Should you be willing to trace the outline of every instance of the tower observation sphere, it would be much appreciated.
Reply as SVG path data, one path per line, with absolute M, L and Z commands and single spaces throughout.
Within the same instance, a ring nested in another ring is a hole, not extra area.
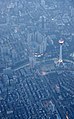
M 59 44 L 61 44 L 61 46 L 64 42 L 64 40 L 59 40 Z

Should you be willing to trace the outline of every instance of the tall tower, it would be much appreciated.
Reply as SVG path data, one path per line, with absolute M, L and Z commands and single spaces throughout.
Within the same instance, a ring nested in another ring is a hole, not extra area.
M 64 43 L 64 40 L 60 39 L 62 40 L 59 40 L 60 48 L 59 60 L 59 63 L 63 63 L 62 54 L 62 47 Z
M 66 119 L 69 119 L 68 112 L 66 114 Z

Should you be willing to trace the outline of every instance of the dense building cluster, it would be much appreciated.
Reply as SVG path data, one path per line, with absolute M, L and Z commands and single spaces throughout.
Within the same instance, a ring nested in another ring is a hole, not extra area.
M 58 48 L 54 46 L 56 45 L 58 40 L 62 37 L 65 41 L 65 53 L 63 54 L 67 55 L 65 57 L 69 56 L 74 58 L 73 55 L 73 47 L 74 39 L 73 41 L 74 35 L 73 27 L 74 21 L 74 13 L 73 1 L 65 0 L 59 1 L 55 0 L 51 1 L 44 0 L 38 1 L 40 0 L 27 0 L 23 1 L 19 0 L 6 0 L 8 1 L 3 0 L 1 1 L 0 2 L 0 55 L 0 62 L 4 64 L 6 68 L 6 66 L 10 66 L 20 61 L 28 59 L 28 57 L 33 55 L 33 53 L 44 53 L 47 49 L 47 51 L 50 50 L 50 55 L 52 51 L 52 48 L 54 52 L 53 54 L 55 55 L 57 51 L 58 53 Z M 66 53 L 67 50 L 68 53 Z
M 37 69 L 31 69 L 28 67 L 24 67 L 14 72 L 13 75 L 7 75 L 3 74 L 1 78 L 0 76 L 0 118 L 3 119 L 65 119 L 66 117 L 66 113 L 68 113 L 70 119 L 74 118 L 74 89 L 73 84 L 74 86 L 74 79 L 73 81 L 74 74 L 72 73 L 62 72 L 64 73 L 58 73 L 56 72 L 52 74 L 53 73 L 50 73 L 46 75 L 41 74 L 43 75 L 38 74 Z
M 73 0 L 1 0 L 0 3 L 0 118 L 3 119 L 65 119 L 69 116 L 69 119 L 73 119 L 74 117 L 74 78 L 73 80 L 74 74 L 74 19 L 74 4 Z M 57 62 L 57 58 L 59 57 L 59 43 L 58 41 L 62 38 L 64 40 L 63 49 L 64 50 L 63 54 L 64 62 L 61 67 Z

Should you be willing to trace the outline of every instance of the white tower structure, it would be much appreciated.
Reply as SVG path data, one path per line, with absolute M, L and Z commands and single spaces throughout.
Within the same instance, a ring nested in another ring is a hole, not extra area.
M 66 114 L 66 119 L 69 119 L 68 112 Z
M 59 60 L 59 63 L 63 63 L 62 52 L 62 45 L 64 44 L 64 40 L 59 40 L 60 48 Z

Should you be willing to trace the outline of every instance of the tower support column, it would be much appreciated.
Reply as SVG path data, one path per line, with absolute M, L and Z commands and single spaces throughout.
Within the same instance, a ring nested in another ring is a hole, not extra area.
M 62 58 L 62 45 L 60 45 L 60 52 L 59 61 L 62 62 L 63 61 Z

